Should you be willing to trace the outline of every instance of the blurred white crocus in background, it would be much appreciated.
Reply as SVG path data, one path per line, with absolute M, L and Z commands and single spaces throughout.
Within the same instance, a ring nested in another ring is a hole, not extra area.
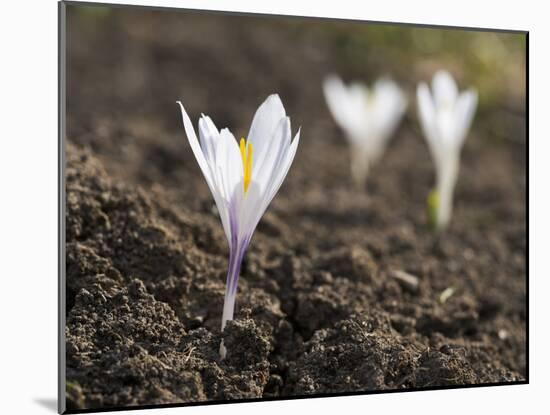
M 247 139 L 241 138 L 238 143 L 230 131 L 224 127 L 220 132 L 208 116 L 202 115 L 198 123 L 200 142 L 197 137 L 191 121 L 183 106 L 179 100 L 185 131 L 190 145 L 215 201 L 230 248 L 229 262 L 221 326 L 222 332 L 227 321 L 233 319 L 238 280 L 242 261 L 254 231 L 263 214 L 280 187 L 293 161 L 298 146 L 300 130 L 291 142 L 291 125 L 279 96 L 275 94 L 268 97 L 255 113 Z M 220 353 L 223 359 L 227 353 L 222 341 Z
M 360 83 L 352 83 L 347 87 L 338 76 L 333 75 L 326 78 L 323 84 L 324 95 L 330 111 L 337 124 L 343 129 L 350 143 L 351 157 L 351 171 L 354 181 L 360 188 L 364 187 L 370 167 L 379 160 L 383 153 L 389 139 L 395 130 L 405 111 L 407 104 L 405 96 L 396 83 L 387 78 L 377 80 L 371 89 Z
M 436 188 L 430 195 L 428 199 L 428 206 L 430 214 L 430 220 L 437 230 L 443 230 L 448 224 L 452 215 L 453 194 L 459 170 L 460 152 L 473 119 L 477 104 L 477 93 L 475 89 L 471 88 L 460 93 L 452 76 L 447 71 L 439 71 L 433 76 L 431 93 L 426 83 L 419 83 L 417 90 L 418 109 L 422 128 L 435 164 L 436 174 Z

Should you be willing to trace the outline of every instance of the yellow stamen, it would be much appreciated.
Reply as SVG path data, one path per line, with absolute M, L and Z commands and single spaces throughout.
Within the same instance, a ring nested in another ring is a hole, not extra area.
M 243 167 L 243 170 L 245 165 L 246 160 L 245 147 L 245 139 L 243 138 L 240 139 L 239 147 L 241 155 Z
M 246 148 L 246 153 L 245 150 L 245 139 L 241 138 L 239 145 L 243 167 L 244 185 L 244 192 L 247 192 L 251 177 L 252 163 L 252 151 L 253 151 L 251 143 L 247 143 Z

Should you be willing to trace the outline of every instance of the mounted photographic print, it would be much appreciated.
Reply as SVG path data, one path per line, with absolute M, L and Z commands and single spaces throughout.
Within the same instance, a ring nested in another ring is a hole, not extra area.
M 527 32 L 464 28 L 72 2 L 60 2 L 60 340 L 59 411 L 67 413 L 434 389 L 528 383 L 527 314 Z

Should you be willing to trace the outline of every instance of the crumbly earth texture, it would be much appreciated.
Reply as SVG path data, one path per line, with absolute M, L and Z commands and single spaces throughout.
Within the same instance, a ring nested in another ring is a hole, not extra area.
M 500 109 L 510 140 L 497 137 L 493 129 L 496 110 L 481 111 L 464 149 L 452 224 L 446 232 L 434 235 L 427 224 L 425 199 L 434 181 L 430 157 L 415 120 L 407 116 L 379 165 L 373 168 L 366 189 L 354 189 L 348 173 L 349 154 L 343 137 L 330 118 L 321 96 L 320 81 L 331 68 L 353 77 L 353 69 L 331 67 L 332 49 L 311 49 L 311 35 L 278 29 L 277 23 L 254 22 L 246 27 L 233 23 L 230 16 L 219 16 L 214 24 L 203 18 L 167 17 L 156 12 L 125 12 L 108 19 L 100 16 L 94 26 L 75 13 L 69 22 L 68 119 L 66 150 L 66 302 L 67 404 L 69 409 L 197 402 L 518 381 L 526 380 L 526 193 L 524 120 L 515 109 Z M 201 110 L 210 114 L 219 127 L 230 126 L 236 135 L 245 135 L 255 107 L 274 90 L 280 94 L 296 129 L 302 125 L 302 142 L 287 179 L 261 221 L 243 263 L 234 320 L 220 333 L 228 247 L 213 201 L 186 140 L 175 101 L 182 98 L 195 121 Z M 222 338 L 229 352 L 223 361 L 218 352 Z

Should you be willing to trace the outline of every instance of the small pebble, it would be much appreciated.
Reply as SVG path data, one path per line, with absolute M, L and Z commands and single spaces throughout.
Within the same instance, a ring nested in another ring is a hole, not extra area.
M 442 305 L 443 304 L 454 294 L 455 290 L 453 287 L 449 287 L 442 291 L 439 297 L 439 301 Z
M 403 288 L 413 293 L 418 292 L 419 285 L 419 281 L 418 277 L 401 270 L 394 270 L 390 272 L 390 276 L 396 280 Z

